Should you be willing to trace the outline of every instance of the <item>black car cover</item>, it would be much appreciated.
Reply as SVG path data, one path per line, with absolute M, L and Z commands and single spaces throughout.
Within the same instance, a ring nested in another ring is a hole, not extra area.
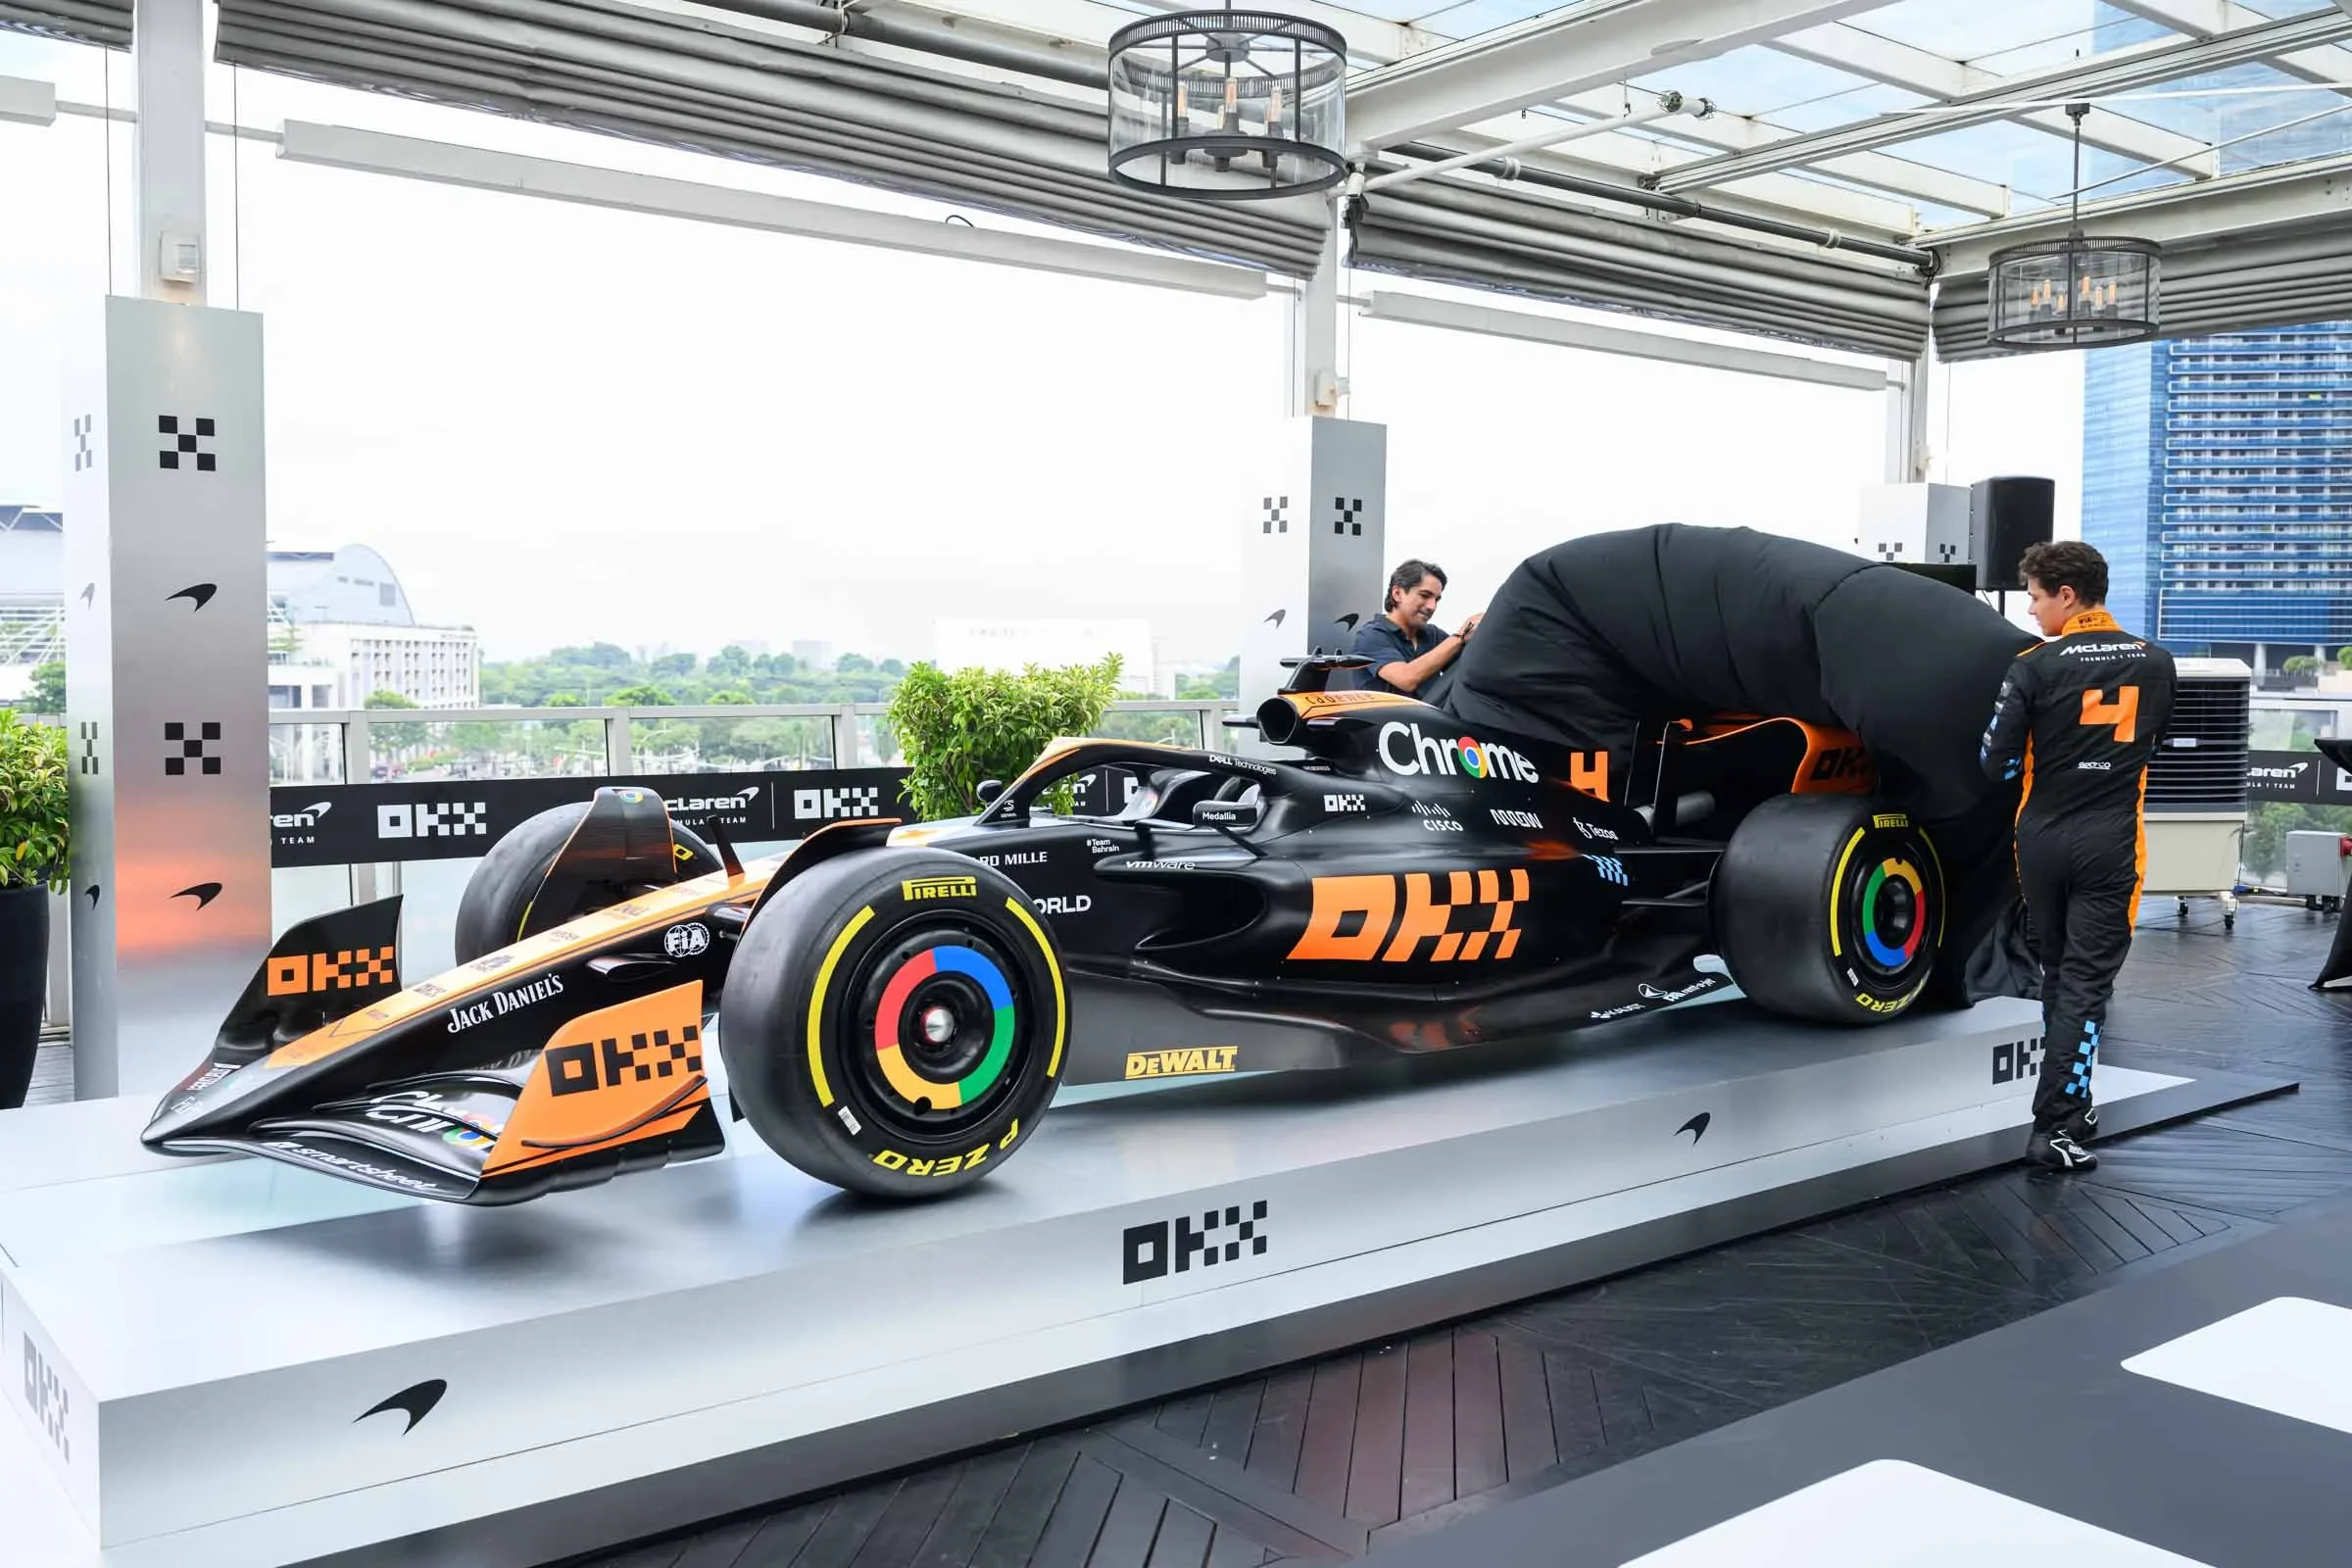
M 1988 784 L 1979 766 L 1979 744 L 2008 663 L 2036 640 L 1967 592 L 1838 550 L 1747 529 L 1670 524 L 1585 536 L 1526 559 L 1502 585 L 1456 663 L 1441 703 L 1466 724 L 1611 756 L 1610 778 L 1623 777 L 1642 722 L 1727 712 L 1784 715 L 1853 731 L 1878 762 L 1883 799 L 1917 818 L 1936 838 L 1950 880 L 1953 917 L 1945 948 L 1963 961 L 1938 968 L 1938 1001 L 1959 1004 L 1993 995 L 2036 995 L 2039 980 L 2022 932 L 2022 908 L 2009 843 L 2019 787 Z

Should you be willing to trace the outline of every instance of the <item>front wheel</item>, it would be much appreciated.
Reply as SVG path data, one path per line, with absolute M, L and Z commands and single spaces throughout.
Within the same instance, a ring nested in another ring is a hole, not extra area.
M 735 1103 L 769 1147 L 803 1172 L 845 1189 L 894 1200 L 939 1197 L 981 1179 L 1030 1136 L 1057 1087 L 1068 1029 L 1068 996 L 1058 955 L 1020 889 L 999 871 L 944 851 L 885 848 L 853 852 L 811 866 L 778 892 L 745 931 L 720 1003 L 719 1037 Z
M 1823 1023 L 1869 1024 L 1895 1017 L 1912 1007 L 1936 966 L 1946 916 L 1945 885 L 1933 843 L 1909 818 L 1848 796 L 1780 796 L 1761 805 L 1736 830 L 1715 874 L 1711 898 L 1718 942 L 1735 982 L 1759 1005 L 1788 1016 Z

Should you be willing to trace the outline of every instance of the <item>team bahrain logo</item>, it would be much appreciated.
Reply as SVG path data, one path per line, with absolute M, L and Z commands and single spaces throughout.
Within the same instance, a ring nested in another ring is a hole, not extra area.
M 1307 927 L 1288 956 L 1290 959 L 1404 962 L 1420 957 L 1435 962 L 1507 960 L 1515 955 L 1521 933 L 1514 920 L 1529 897 L 1528 871 L 1516 869 L 1456 870 L 1445 873 L 1442 885 L 1431 872 L 1322 877 L 1313 878 L 1313 904 Z

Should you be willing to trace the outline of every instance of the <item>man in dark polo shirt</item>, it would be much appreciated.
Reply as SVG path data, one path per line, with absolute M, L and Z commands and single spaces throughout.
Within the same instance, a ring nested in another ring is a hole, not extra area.
M 1361 689 L 1396 692 L 1434 703 L 1444 686 L 1443 677 L 1461 652 L 1482 617 L 1473 612 L 1459 633 L 1449 634 L 1434 624 L 1433 616 L 1445 590 L 1446 574 L 1434 564 L 1411 559 L 1396 568 L 1388 583 L 1384 613 L 1359 628 L 1348 652 L 1373 660 L 1372 667 L 1356 672 L 1354 684 Z

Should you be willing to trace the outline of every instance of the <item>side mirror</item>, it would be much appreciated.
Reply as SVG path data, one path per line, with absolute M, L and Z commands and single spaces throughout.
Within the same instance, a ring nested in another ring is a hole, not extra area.
M 1005 787 L 1004 781 L 996 779 L 987 779 L 980 782 L 976 788 L 976 796 L 983 807 L 993 805 L 999 798 Z
M 1196 826 L 1213 828 L 1228 832 L 1242 832 L 1256 827 L 1263 816 L 1261 804 L 1219 801 L 1204 801 L 1194 807 L 1193 821 Z

